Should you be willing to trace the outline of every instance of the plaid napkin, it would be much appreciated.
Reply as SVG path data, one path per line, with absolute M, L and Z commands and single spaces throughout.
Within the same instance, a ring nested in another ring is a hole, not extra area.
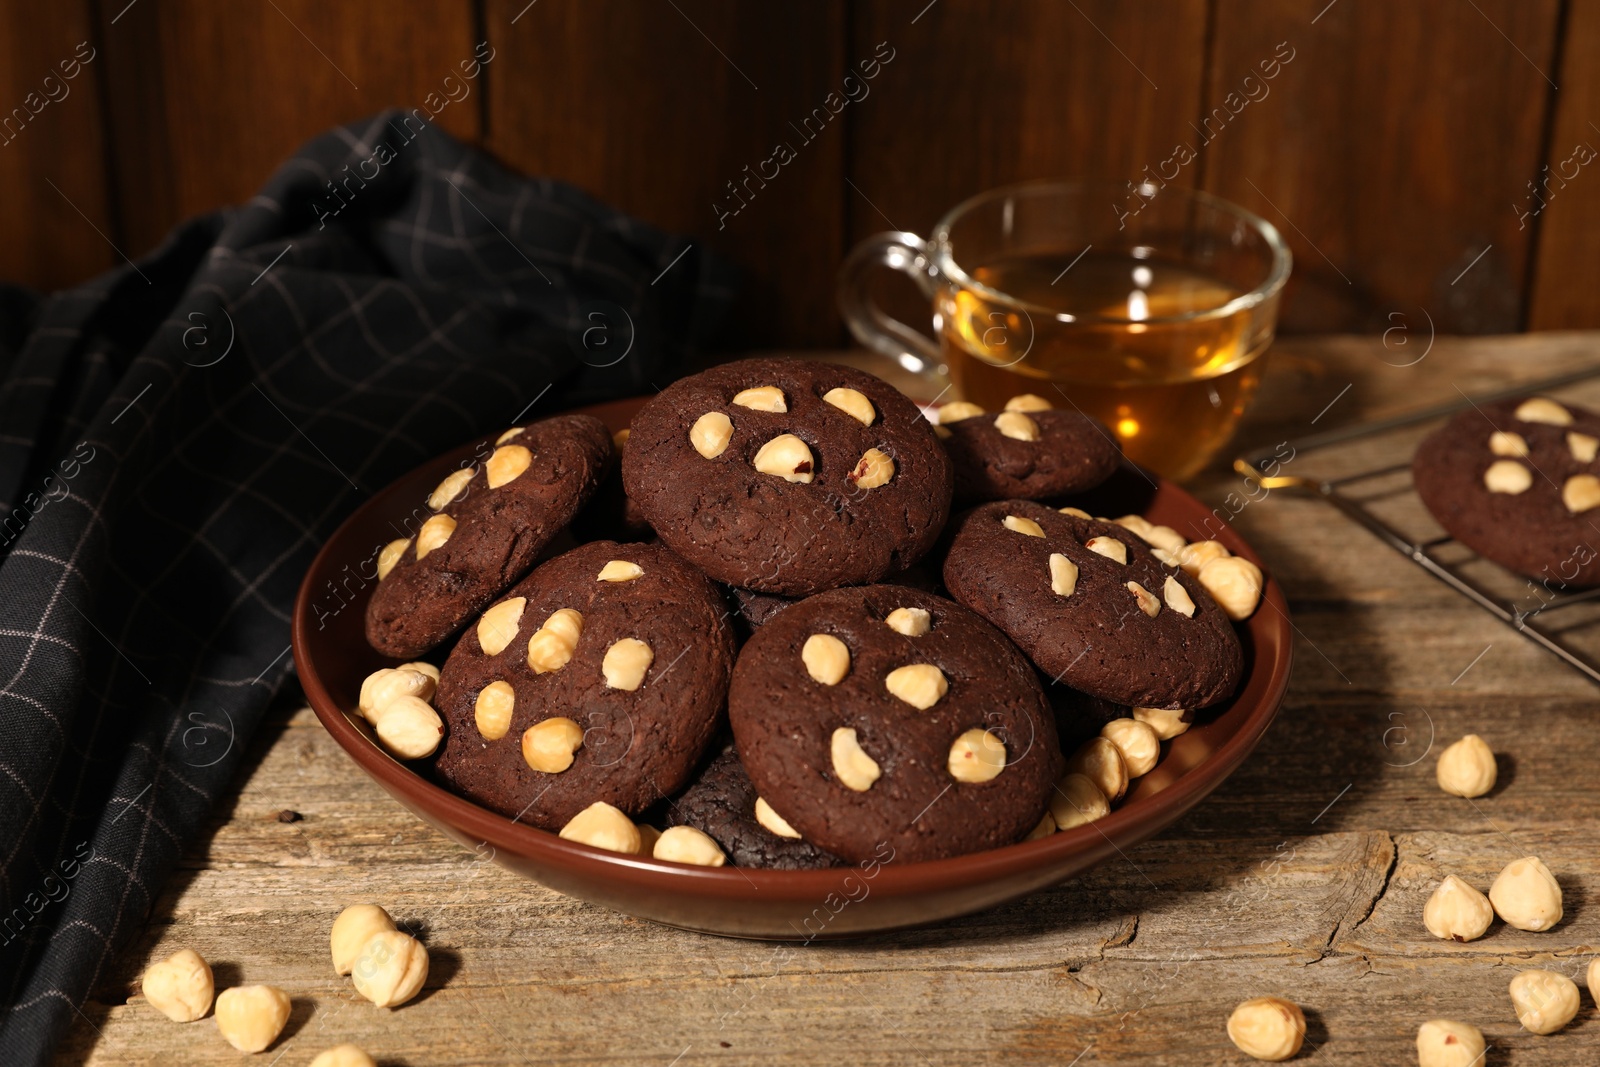
M 0 1006 L 0 1064 L 41 1063 L 117 951 L 139 929 L 173 863 L 232 779 L 271 695 L 292 669 L 288 649 L 291 600 L 316 550 L 349 511 L 398 475 L 464 439 L 582 402 L 642 392 L 666 382 L 685 350 L 706 339 L 731 300 L 730 270 L 691 242 L 655 231 L 558 182 L 518 177 L 413 116 L 394 111 L 335 130 L 309 143 L 243 208 L 186 222 L 153 254 L 77 289 L 42 299 L 0 286 Z

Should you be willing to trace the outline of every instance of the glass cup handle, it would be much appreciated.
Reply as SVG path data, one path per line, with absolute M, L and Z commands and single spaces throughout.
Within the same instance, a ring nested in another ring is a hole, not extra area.
M 931 301 L 938 287 L 938 273 L 928 244 L 917 235 L 907 232 L 884 232 L 872 236 L 859 243 L 847 256 L 840 270 L 836 297 L 839 310 L 853 337 L 870 350 L 893 360 L 906 371 L 932 377 L 944 375 L 943 358 L 939 347 L 916 329 L 888 315 L 869 299 L 867 292 L 867 279 L 876 268 L 887 267 L 910 276 Z

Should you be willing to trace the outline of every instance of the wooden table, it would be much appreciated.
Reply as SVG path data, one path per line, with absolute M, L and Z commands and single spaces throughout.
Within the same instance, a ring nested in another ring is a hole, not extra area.
M 214 962 L 219 985 L 266 981 L 290 992 L 296 1008 L 283 1039 L 255 1062 L 303 1065 L 322 1047 L 355 1040 L 386 1064 L 550 1063 L 703 1064 L 1244 1063 L 1223 1032 L 1231 1006 L 1250 995 L 1279 994 L 1305 1006 L 1310 1035 L 1301 1062 L 1413 1064 L 1416 1026 L 1436 1015 L 1475 1022 L 1490 1040 L 1492 1064 L 1573 1064 L 1600 1059 L 1600 1021 L 1586 993 L 1578 1021 L 1551 1038 L 1521 1032 L 1505 989 L 1520 967 L 1555 968 L 1579 979 L 1600 936 L 1600 848 L 1596 688 L 1316 500 L 1277 490 L 1234 519 L 1287 587 L 1298 631 L 1294 680 L 1284 710 L 1255 755 L 1222 788 L 1170 831 L 1089 876 L 995 911 L 925 930 L 775 954 L 773 946 L 679 932 L 567 899 L 480 860 L 405 813 L 337 750 L 308 710 L 284 702 L 256 739 L 238 792 L 218 807 L 213 832 L 186 855 L 144 930 L 91 1001 L 62 1048 L 61 1062 L 242 1064 L 208 1021 L 179 1027 L 141 1003 L 137 980 L 146 963 L 189 945 Z M 1486 391 L 1600 361 L 1600 335 L 1440 340 L 1412 367 L 1427 338 L 1317 338 L 1281 343 L 1241 445 L 1260 444 Z M 1485 890 L 1500 867 L 1523 854 L 1540 854 L 1564 886 L 1567 918 L 1552 933 L 1524 933 L 1500 925 L 1470 945 L 1435 940 L 1421 926 L 1422 905 L 1438 879 L 1453 871 Z M 327 928 L 343 904 L 380 901 L 430 945 L 434 967 L 423 996 L 396 1013 L 371 1007 L 328 964 Z M 1477 802 L 1443 795 L 1422 752 L 1477 732 L 1502 756 L 1501 786 Z M 1198 484 L 1201 496 L 1220 503 L 1240 480 L 1224 471 Z

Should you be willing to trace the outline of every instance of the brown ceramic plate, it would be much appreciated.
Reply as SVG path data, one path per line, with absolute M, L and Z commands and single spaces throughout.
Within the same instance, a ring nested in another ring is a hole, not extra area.
M 377 495 L 347 520 L 323 548 L 303 581 L 291 627 L 294 656 L 304 691 L 323 725 L 358 765 L 412 813 L 473 850 L 488 846 L 495 861 L 560 892 L 637 916 L 697 931 L 744 937 L 793 940 L 832 939 L 931 923 L 997 906 L 1078 874 L 1162 831 L 1215 789 L 1251 752 L 1281 706 L 1290 674 L 1291 631 L 1282 590 L 1269 575 L 1263 604 L 1244 628 L 1247 680 L 1233 700 L 1206 713 L 1203 722 L 1169 744 L 1157 769 L 1137 781 L 1117 810 L 1096 823 L 1031 842 L 942 861 L 902 864 L 889 857 L 854 868 L 796 872 L 686 866 L 597 850 L 506 818 L 443 789 L 379 749 L 367 724 L 354 713 L 361 682 L 371 671 L 394 664 L 368 647 L 362 632 L 374 556 L 444 475 L 472 451 L 466 446 L 409 473 Z M 1095 513 L 1117 515 L 1136 510 L 1195 539 L 1219 525 L 1207 508 L 1177 486 L 1129 473 L 1090 506 Z M 624 427 L 643 401 L 635 399 L 586 408 L 616 430 Z M 1237 555 L 1261 562 L 1230 528 L 1216 536 Z

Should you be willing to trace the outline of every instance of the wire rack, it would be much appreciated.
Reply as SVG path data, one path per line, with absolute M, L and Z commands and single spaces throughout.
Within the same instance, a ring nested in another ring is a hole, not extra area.
M 1303 468 L 1303 460 L 1319 456 L 1332 462 L 1336 472 L 1323 477 L 1270 473 L 1284 470 L 1283 445 L 1269 446 L 1234 459 L 1235 472 L 1257 480 L 1265 490 L 1288 489 L 1317 494 L 1382 541 L 1477 606 L 1600 685 L 1600 588 L 1568 592 L 1560 581 L 1534 581 L 1514 574 L 1478 556 L 1443 531 L 1417 498 L 1410 473 L 1414 444 L 1444 420 L 1473 405 L 1532 394 L 1557 395 L 1586 384 L 1600 384 L 1600 365 L 1560 376 L 1394 418 L 1313 435 L 1287 442 L 1293 449 L 1290 462 Z M 1381 462 L 1397 454 L 1407 458 L 1398 464 Z

